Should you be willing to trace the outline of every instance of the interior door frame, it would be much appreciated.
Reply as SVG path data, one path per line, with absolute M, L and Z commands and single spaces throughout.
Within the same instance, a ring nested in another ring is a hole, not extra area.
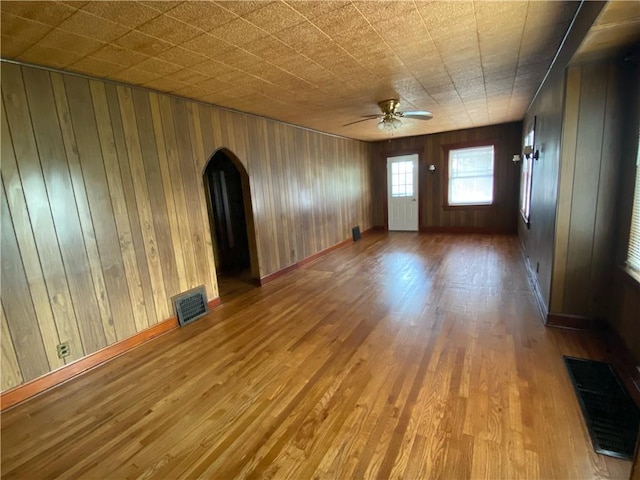
M 251 274 L 252 280 L 258 285 L 260 285 L 260 264 L 258 252 L 256 229 L 256 222 L 253 211 L 253 197 L 248 173 L 244 165 L 233 151 L 223 146 L 217 148 L 210 154 L 201 171 L 204 192 L 207 208 L 214 260 L 217 276 L 218 268 L 217 249 L 215 235 L 215 223 L 213 219 L 213 212 L 211 206 L 211 194 L 207 177 L 207 170 L 214 157 L 218 152 L 222 152 L 231 162 L 237 170 L 240 176 L 242 188 L 246 227 L 247 231 Z
M 384 223 L 384 230 L 389 231 L 388 218 L 388 177 L 387 158 L 392 157 L 408 155 L 418 155 L 418 180 L 416 201 L 418 202 L 418 231 L 422 231 L 422 226 L 421 222 L 422 218 L 422 205 L 421 200 L 422 186 L 426 184 L 425 171 L 423 167 L 423 149 L 412 149 L 406 149 L 390 150 L 381 152 L 380 160 L 384 169 L 383 207 Z

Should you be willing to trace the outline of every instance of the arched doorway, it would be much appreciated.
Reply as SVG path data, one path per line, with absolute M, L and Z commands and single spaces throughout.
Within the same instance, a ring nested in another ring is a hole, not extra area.
M 247 290 L 258 282 L 259 272 L 257 261 L 255 233 L 248 173 L 242 164 L 233 153 L 226 149 L 219 149 L 210 159 L 204 171 L 204 183 L 207 196 L 207 202 L 220 297 L 224 299 Z

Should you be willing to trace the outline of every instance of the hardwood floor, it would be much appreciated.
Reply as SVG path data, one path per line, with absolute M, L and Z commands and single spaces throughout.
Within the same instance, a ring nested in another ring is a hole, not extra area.
M 515 236 L 460 236 L 378 232 L 268 284 L 241 292 L 204 318 L 183 329 L 173 331 L 2 415 L 2 478 L 14 478 L 320 478 L 628 478 L 632 463 L 594 454 L 562 360 L 562 354 L 606 360 L 606 351 L 590 333 L 546 328 L 542 325 Z
M 250 270 L 246 270 L 237 275 L 218 275 L 217 278 L 219 295 L 222 302 L 226 303 L 254 288 L 257 284 L 257 280 L 252 278 Z

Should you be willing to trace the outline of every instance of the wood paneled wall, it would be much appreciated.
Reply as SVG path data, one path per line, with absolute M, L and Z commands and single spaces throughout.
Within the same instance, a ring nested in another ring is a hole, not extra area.
M 525 119 L 526 125 L 533 124 L 533 117 L 536 116 L 535 147 L 539 152 L 539 159 L 534 161 L 532 172 L 532 187 L 529 226 L 526 226 L 522 219 L 518 219 L 518 229 L 526 257 L 535 276 L 536 286 L 543 300 L 544 306 L 548 314 L 551 294 L 552 273 L 554 257 L 554 242 L 556 215 L 556 206 L 558 198 L 558 184 L 562 135 L 564 91 L 564 72 L 560 71 L 553 74 L 548 79 L 544 89 L 540 92 Z
M 620 63 L 622 82 L 621 90 L 625 95 L 622 121 L 621 144 L 621 170 L 618 184 L 615 208 L 618 214 L 616 233 L 615 271 L 612 287 L 611 312 L 606 318 L 634 357 L 637 364 L 640 364 L 640 279 L 636 274 L 635 278 L 619 267 L 626 262 L 634 193 L 636 187 L 635 182 L 639 144 L 636 137 L 640 131 L 640 63 L 637 56 L 640 51 L 640 45 L 636 45 L 635 61 L 624 61 Z
M 527 122 L 536 115 L 536 146 L 540 151 L 540 159 L 534 163 L 530 231 L 523 224 L 519 227 L 526 254 L 533 270 L 537 270 L 536 279 L 548 313 L 596 319 L 608 317 L 610 308 L 610 292 L 615 264 L 616 228 L 618 198 L 622 156 L 620 149 L 624 137 L 629 135 L 629 131 L 622 121 L 625 102 L 623 97 L 629 90 L 622 87 L 619 60 L 611 60 L 569 67 L 564 73 L 551 79 L 538 97 L 527 115 Z
M 632 277 L 625 272 L 618 270 L 614 275 L 614 279 L 611 302 L 612 302 L 611 312 L 607 318 L 609 323 L 623 342 L 628 350 L 634 358 L 636 365 L 640 364 L 640 283 L 638 276 Z
M 620 147 L 624 136 L 633 135 L 621 122 L 626 93 L 621 84 L 619 61 L 613 60 L 574 66 L 567 69 L 562 146 L 555 237 L 555 251 L 553 267 L 550 312 L 577 315 L 590 318 L 606 318 L 614 265 L 617 201 L 622 158 Z
M 548 314 L 609 321 L 636 360 L 640 360 L 640 283 L 622 271 L 627 249 L 640 115 L 640 82 L 639 67 L 619 58 L 610 58 L 554 70 L 527 113 L 525 123 L 537 116 L 536 147 L 540 149 L 540 160 L 534 163 L 531 228 L 519 224 L 519 234 L 533 270 L 538 266 L 536 280 Z
M 365 143 L 329 136 L 264 119 L 138 89 L 30 67 L 2 63 L 2 179 L 1 208 L 2 390 L 21 384 L 132 335 L 172 316 L 171 296 L 203 283 L 211 299 L 218 296 L 216 276 L 202 174 L 209 158 L 223 146 L 238 157 L 249 174 L 261 277 L 349 238 L 354 224 L 364 229 L 371 227 L 370 168 L 371 146 Z M 57 357 L 56 345 L 68 341 L 72 355 L 62 360 Z
M 526 226 L 522 221 L 518 221 L 518 232 L 526 256 L 535 276 L 536 288 L 542 298 L 543 307 L 549 314 L 554 263 L 556 213 L 560 175 L 560 161 L 563 142 L 563 132 L 566 68 L 606 2 L 585 2 L 580 5 L 573 22 L 548 74 L 536 94 L 525 116 L 524 125 L 532 124 L 535 115 L 536 121 L 535 144 L 540 153 L 540 159 L 534 163 L 533 172 L 530 225 Z
M 374 144 L 373 170 L 374 192 L 374 223 L 379 226 L 386 225 L 385 198 L 387 188 L 386 157 L 408 153 L 420 153 L 419 176 L 419 195 L 420 209 L 419 228 L 423 230 L 438 229 L 451 230 L 505 232 L 515 233 L 517 226 L 520 165 L 512 163 L 512 156 L 521 152 L 522 123 L 512 123 L 412 137 L 400 138 Z M 444 146 L 484 140 L 495 143 L 495 179 L 494 204 L 489 207 L 448 209 L 444 207 L 447 185 L 445 175 L 445 157 Z M 428 167 L 431 163 L 437 167 L 434 173 L 429 172 Z

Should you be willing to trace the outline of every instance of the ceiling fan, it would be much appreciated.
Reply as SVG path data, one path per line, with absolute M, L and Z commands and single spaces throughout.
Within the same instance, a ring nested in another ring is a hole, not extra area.
M 382 113 L 374 115 L 364 115 L 362 119 L 342 125 L 347 126 L 366 121 L 376 119 L 380 119 L 377 125 L 380 130 L 391 130 L 398 129 L 402 124 L 401 118 L 409 118 L 423 120 L 429 120 L 433 118 L 432 112 L 424 111 L 405 111 L 407 112 L 398 111 L 399 103 L 399 99 L 389 99 L 377 103 Z

